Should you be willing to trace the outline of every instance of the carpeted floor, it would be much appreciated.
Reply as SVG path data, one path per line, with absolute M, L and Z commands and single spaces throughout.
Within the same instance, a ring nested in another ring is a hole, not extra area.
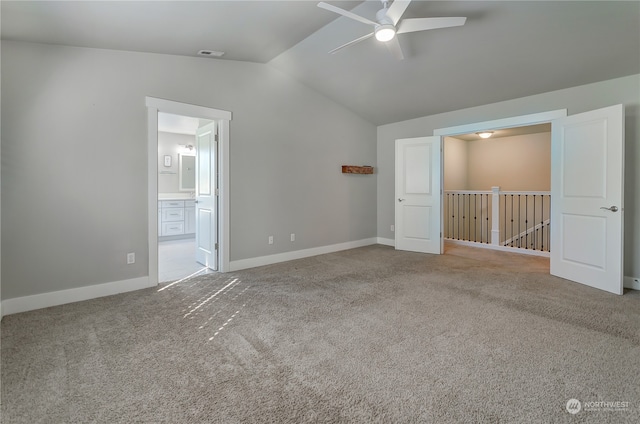
M 475 257 L 456 247 L 439 256 L 397 252 L 392 248 L 378 245 L 222 275 L 213 273 L 186 282 L 5 317 L 2 323 L 2 423 L 231 423 L 258 422 L 285 423 L 320 422 L 439 423 L 462 422 L 497 423 L 640 422 L 640 292 L 616 296 L 550 276 L 543 259 L 482 252 Z M 574 415 L 566 411 L 567 400 L 581 400 L 582 410 Z

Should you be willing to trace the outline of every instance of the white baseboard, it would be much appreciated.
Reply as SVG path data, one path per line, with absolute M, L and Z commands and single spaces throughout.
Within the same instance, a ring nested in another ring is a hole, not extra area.
M 377 244 L 377 238 L 369 238 L 360 240 L 319 247 L 300 250 L 264 256 L 232 261 L 230 263 L 230 271 L 236 271 L 261 266 L 273 264 L 293 260 L 351 249 L 370 245 Z
M 512 253 L 543 257 L 550 258 L 550 253 L 548 252 L 538 251 L 530 249 L 516 248 L 503 246 L 484 243 L 472 242 L 465 241 L 461 240 L 457 240 L 445 239 L 445 243 L 461 245 L 485 249 L 495 250 Z
M 54 306 L 97 298 L 136 290 L 151 287 L 148 276 L 137 278 L 70 289 L 2 300 L 2 311 L 4 315 L 8 315 L 23 312 Z
M 640 290 L 640 277 L 634 277 L 624 276 L 623 280 L 624 282 L 624 287 L 627 288 L 635 290 Z
M 394 239 L 390 239 L 378 237 L 377 240 L 377 244 L 385 245 L 388 246 L 395 247 L 395 241 Z

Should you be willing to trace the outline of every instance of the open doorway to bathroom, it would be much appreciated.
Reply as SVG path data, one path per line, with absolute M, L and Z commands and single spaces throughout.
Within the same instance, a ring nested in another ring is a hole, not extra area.
M 196 219 L 195 240 L 196 260 L 205 267 L 221 272 L 230 271 L 229 248 L 229 131 L 232 112 L 207 107 L 151 97 L 146 97 L 148 132 L 148 214 L 149 280 L 152 285 L 159 283 L 159 242 L 176 240 L 159 239 L 159 237 L 169 237 L 161 227 L 162 201 L 170 198 L 159 199 L 159 179 L 165 177 L 160 174 L 165 168 L 165 162 L 173 164 L 177 157 L 168 159 L 159 155 L 158 139 L 159 127 L 158 121 L 161 113 L 196 118 L 198 122 L 198 129 L 194 138 L 196 154 L 196 171 L 195 198 L 191 198 L 191 189 L 182 191 L 178 188 L 178 202 L 183 201 L 183 232 L 185 227 L 189 228 L 189 215 L 186 210 L 194 204 Z M 179 240 L 190 238 L 185 234 L 172 234 Z M 168 233 L 180 230 L 180 226 L 168 229 Z M 212 122 L 200 127 L 200 120 Z M 187 142 L 182 152 L 189 150 Z M 179 222 L 179 214 L 174 217 Z
M 179 280 L 191 276 L 210 272 L 210 268 L 196 261 L 196 161 L 197 157 L 196 136 L 198 129 L 210 124 L 211 120 L 159 112 L 158 117 L 158 278 L 160 283 Z

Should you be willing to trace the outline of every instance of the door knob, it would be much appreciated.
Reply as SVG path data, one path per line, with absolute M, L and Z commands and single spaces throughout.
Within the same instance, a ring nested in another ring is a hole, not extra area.
M 401 202 L 405 200 L 406 199 L 398 198 L 398 202 Z
M 608 210 L 612 212 L 616 212 L 618 211 L 618 207 L 616 206 L 613 206 L 609 207 L 602 207 L 599 209 Z

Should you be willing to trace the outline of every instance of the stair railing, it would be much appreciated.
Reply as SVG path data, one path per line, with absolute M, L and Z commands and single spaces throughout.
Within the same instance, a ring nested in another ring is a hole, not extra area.
M 550 211 L 551 197 L 549 191 L 500 191 L 500 187 L 492 187 L 492 191 L 448 190 L 444 191 L 444 235 L 445 239 L 477 243 L 482 243 L 521 249 L 549 252 L 550 240 Z

